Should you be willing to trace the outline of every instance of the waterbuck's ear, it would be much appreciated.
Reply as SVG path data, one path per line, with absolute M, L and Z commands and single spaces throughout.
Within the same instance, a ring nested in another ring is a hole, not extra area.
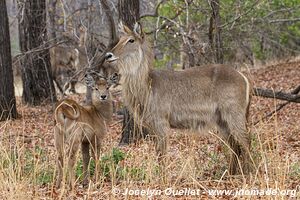
M 126 25 L 125 26 L 121 20 L 118 25 L 118 30 L 120 35 L 127 35 L 132 33 L 132 32 Z
M 136 22 L 134 26 L 133 33 L 134 31 L 134 35 L 135 33 L 138 37 L 143 38 L 144 36 L 144 35 L 141 24 L 137 22 Z

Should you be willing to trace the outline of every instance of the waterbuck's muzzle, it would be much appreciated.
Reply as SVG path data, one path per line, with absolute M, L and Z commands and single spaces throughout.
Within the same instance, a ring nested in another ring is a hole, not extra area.
M 107 99 L 107 95 L 105 94 L 101 94 L 100 97 L 101 100 L 106 100 Z
M 117 60 L 120 59 L 113 54 L 114 53 L 109 52 L 105 54 L 105 59 L 108 63 L 112 63 Z

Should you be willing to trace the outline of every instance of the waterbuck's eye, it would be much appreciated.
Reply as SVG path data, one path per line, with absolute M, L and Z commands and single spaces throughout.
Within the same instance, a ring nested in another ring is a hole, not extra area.
M 133 39 L 128 40 L 129 43 L 134 43 L 135 40 Z

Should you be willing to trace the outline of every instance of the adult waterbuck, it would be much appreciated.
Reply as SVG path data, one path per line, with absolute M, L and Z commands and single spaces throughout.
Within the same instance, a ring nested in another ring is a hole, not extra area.
M 160 159 L 166 152 L 166 128 L 170 127 L 175 128 L 193 129 L 199 131 L 205 128 L 217 128 L 219 135 L 231 148 L 233 153 L 230 160 L 230 174 L 238 173 L 238 169 L 247 169 L 247 165 L 249 160 L 250 136 L 246 128 L 251 86 L 247 78 L 241 73 L 229 66 L 221 65 L 211 65 L 199 67 L 195 67 L 182 71 L 158 70 L 153 69 L 153 64 L 154 58 L 152 49 L 145 38 L 140 26 L 136 24 L 133 31 L 120 23 L 119 29 L 120 35 L 120 40 L 106 56 L 106 60 L 118 68 L 121 79 L 122 91 L 125 104 L 133 115 L 136 121 L 146 127 L 156 136 L 156 149 L 159 154 Z M 243 162 L 239 166 L 239 157 Z

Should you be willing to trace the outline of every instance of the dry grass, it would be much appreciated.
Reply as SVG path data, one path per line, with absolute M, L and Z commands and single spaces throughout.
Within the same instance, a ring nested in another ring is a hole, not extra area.
M 169 130 L 168 161 L 165 181 L 161 179 L 162 175 L 157 162 L 153 142 L 149 141 L 144 141 L 138 144 L 116 149 L 119 141 L 121 124 L 113 124 L 103 144 L 102 165 L 102 179 L 96 183 L 93 179 L 88 189 L 81 188 L 79 177 L 74 191 L 68 191 L 66 187 L 59 190 L 54 189 L 55 171 L 55 154 L 53 136 L 53 131 L 52 107 L 48 105 L 34 108 L 28 107 L 18 103 L 18 109 L 23 118 L 13 121 L 0 122 L 0 199 L 7 199 L 88 199 L 148 199 L 145 195 L 135 196 L 113 195 L 112 190 L 117 188 L 124 192 L 126 188 L 135 190 L 140 189 L 159 189 L 163 190 L 167 188 L 181 189 L 188 188 L 201 190 L 201 196 L 176 196 L 177 199 L 210 199 L 214 198 L 221 199 L 232 199 L 232 196 L 209 196 L 208 191 L 212 189 L 262 189 L 298 189 L 297 194 L 300 198 L 300 161 L 300 142 L 299 105 L 291 104 L 268 120 L 251 127 L 252 141 L 252 156 L 255 161 L 256 170 L 249 176 L 228 176 L 228 162 L 225 156 L 229 151 L 223 143 L 212 135 L 201 136 L 177 130 Z M 274 109 L 279 102 L 255 97 L 252 102 L 251 113 L 251 121 L 255 121 L 269 111 Z M 259 79 L 266 72 L 253 72 L 258 86 L 264 86 L 264 80 Z M 261 199 L 286 199 L 288 196 L 261 196 Z M 163 194 L 152 198 L 157 199 L 174 199 L 174 197 Z M 77 165 L 76 173 L 80 176 L 80 160 Z M 290 83 L 298 84 L 296 79 L 289 78 Z M 255 196 L 243 196 L 244 199 L 255 199 Z

